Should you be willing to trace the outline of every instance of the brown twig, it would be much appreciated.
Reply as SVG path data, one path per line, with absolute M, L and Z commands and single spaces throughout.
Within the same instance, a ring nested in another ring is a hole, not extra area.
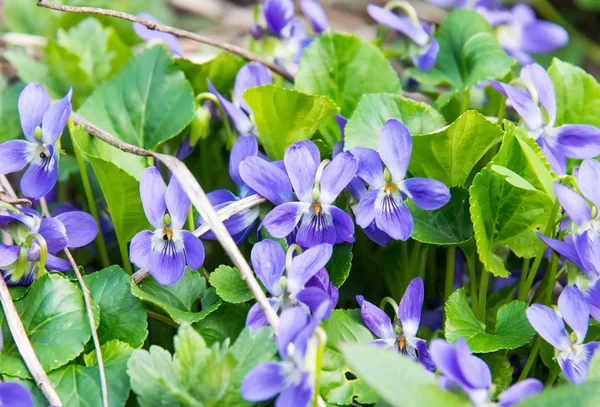
M 0 201 L 13 205 L 20 205 L 31 206 L 32 202 L 28 199 L 22 198 L 12 198 L 4 192 L 0 192 Z
M 223 222 L 232 216 L 245 210 L 256 206 L 267 201 L 265 198 L 257 194 L 254 194 L 233 203 L 219 210 L 217 213 L 219 220 Z M 148 270 L 144 268 L 132 274 L 131 277 L 135 284 L 139 284 L 144 279 L 149 276 Z M 210 230 L 209 226 L 205 222 L 192 233 L 199 238 Z
M 79 284 L 83 293 L 84 301 L 86 309 L 97 358 L 100 378 L 103 407 L 108 407 L 108 392 L 104 366 L 100 342 L 97 334 L 90 293 L 78 267 L 69 249 L 65 247 L 64 251 L 74 271 Z M 43 196 L 40 200 L 43 216 L 49 218 L 51 217 L 45 198 Z
M 236 267 L 265 314 L 271 326 L 277 331 L 279 319 L 266 297 L 247 262 L 225 227 L 202 188 L 184 163 L 172 156 L 153 152 L 131 145 L 115 138 L 74 112 L 71 117 L 74 123 L 81 125 L 88 133 L 101 139 L 111 145 L 123 151 L 140 156 L 151 156 L 163 163 L 174 175 L 204 220 Z
M 151 21 L 126 13 L 107 9 L 92 7 L 83 7 L 62 5 L 49 2 L 42 0 L 37 0 L 37 6 L 64 12 L 103 15 L 122 19 L 141 24 L 152 30 L 173 34 L 179 37 L 186 38 L 198 42 L 214 46 L 239 56 L 247 60 L 252 61 L 260 62 L 274 72 L 280 75 L 291 82 L 294 80 L 293 76 L 282 67 L 272 62 L 241 47 L 219 41 L 212 38 L 173 27 Z

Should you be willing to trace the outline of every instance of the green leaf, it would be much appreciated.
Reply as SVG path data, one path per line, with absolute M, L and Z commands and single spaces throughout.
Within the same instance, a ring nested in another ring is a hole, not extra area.
M 542 392 L 519 403 L 517 407 L 553 407 L 576 406 L 583 406 L 592 407 L 597 405 L 598 397 L 598 388 L 600 381 L 596 380 L 590 380 L 579 385 L 575 385 L 569 384 L 553 388 L 546 389 Z
M 22 133 L 18 111 L 17 107 L 18 103 L 18 98 L 24 87 L 23 83 L 19 82 L 9 85 L 3 77 L 0 81 L 0 143 L 10 140 L 18 138 Z
M 357 374 L 364 381 L 388 404 L 395 407 L 418 407 L 430 405 L 457 406 L 467 406 L 471 403 L 449 392 L 445 392 L 439 388 L 435 376 L 430 374 L 423 366 L 397 353 L 370 345 L 360 344 L 347 344 L 342 346 L 342 351 L 348 364 Z
M 222 341 L 229 337 L 232 340 L 236 339 L 244 329 L 247 315 L 250 308 L 248 304 L 243 303 L 233 304 L 225 302 L 214 312 L 194 325 L 194 328 L 201 334 L 208 344 Z
M 346 364 L 343 355 L 338 351 L 326 347 L 324 354 L 321 375 L 321 396 L 328 402 L 337 405 L 351 405 L 354 401 L 363 404 L 372 404 L 377 402 L 378 398 L 375 392 L 362 380 L 357 377 Z
M 399 119 L 406 125 L 413 135 L 434 132 L 447 124 L 441 114 L 427 104 L 414 101 L 398 95 L 388 94 L 367 94 L 362 97 L 358 106 L 348 122 L 345 131 L 345 148 L 349 149 L 353 147 L 367 147 L 377 150 L 380 134 L 384 124 L 390 119 Z
M 164 286 L 159 284 L 151 277 L 146 278 L 138 285 L 131 281 L 131 289 L 133 294 L 143 301 L 153 305 L 164 311 L 176 322 L 180 324 L 196 322 L 201 320 L 214 311 L 221 305 L 221 300 L 212 295 L 211 290 L 206 288 L 206 281 L 204 277 L 200 277 L 200 272 L 186 268 L 184 275 L 179 281 L 171 286 Z M 201 299 L 202 311 L 197 311 L 193 310 L 195 303 Z
M 194 89 L 195 94 L 208 92 L 207 79 L 210 79 L 214 87 L 220 92 L 228 92 L 233 88 L 236 76 L 238 72 L 246 63 L 245 61 L 236 56 L 226 52 L 222 52 L 209 61 L 198 64 L 191 61 L 185 58 L 175 58 L 175 62 L 184 74 Z
M 600 118 L 597 113 L 600 109 L 600 86 L 594 77 L 578 67 L 555 58 L 552 63 L 548 71 L 555 88 L 557 103 L 557 115 L 555 125 L 559 126 L 563 124 L 588 124 L 596 126 L 600 126 Z
M 273 160 L 282 159 L 287 148 L 290 144 L 298 141 L 311 138 L 325 119 L 340 111 L 330 98 L 323 96 L 316 96 L 271 85 L 249 88 L 244 95 L 245 100 L 252 110 L 254 119 L 263 145 L 268 156 Z
M 232 303 L 246 302 L 254 297 L 247 285 L 241 277 L 236 268 L 228 267 L 230 266 L 221 265 L 210 274 L 210 282 L 211 286 L 215 287 L 217 294 L 225 301 Z
M 141 301 L 131 293 L 130 277 L 118 266 L 112 266 L 83 277 L 89 290 L 93 301 L 100 306 L 100 324 L 97 330 L 101 344 L 113 340 L 119 340 L 130 345 L 134 348 L 138 348 L 142 346 L 148 334 L 147 327 L 147 317 Z
M 371 93 L 400 93 L 400 82 L 397 74 L 383 54 L 376 46 L 353 35 L 329 31 L 322 34 L 305 49 L 302 55 L 295 81 L 296 89 L 311 94 L 328 96 L 340 107 L 342 116 L 350 117 L 356 108 L 359 101 L 364 94 Z
M 63 97 L 65 94 L 58 91 L 61 86 L 54 77 L 50 75 L 50 70 L 47 65 L 27 55 L 24 50 L 14 49 L 7 49 L 2 56 L 12 65 L 21 81 L 28 83 L 40 83 L 46 88 L 51 97 L 58 99 Z
M 437 179 L 449 186 L 464 186 L 473 168 L 492 147 L 501 141 L 504 133 L 498 125 L 489 121 L 478 112 L 472 110 L 464 113 L 448 127 L 436 132 L 413 137 L 413 148 L 409 167 L 409 171 L 415 176 Z
M 449 202 L 440 209 L 431 211 L 422 209 L 416 205 L 412 200 L 408 200 L 407 203 L 413 218 L 413 228 L 411 237 L 420 242 L 439 245 L 452 245 L 464 243 L 472 237 L 474 233 L 469 211 L 469 194 L 467 189 L 460 187 L 453 187 L 450 189 L 451 197 Z
M 463 287 L 452 294 L 445 305 L 446 320 L 445 325 L 446 339 L 453 344 L 459 338 L 463 337 L 467 342 L 472 352 L 479 353 L 485 353 L 494 352 L 501 349 L 515 349 L 529 342 L 533 337 L 535 333 L 529 322 L 525 313 L 528 304 L 518 301 L 513 301 L 501 307 L 498 311 L 494 333 L 488 333 L 491 329 L 486 330 L 486 326 L 474 316 Z
M 449 85 L 459 90 L 464 90 L 474 86 L 479 82 L 484 80 L 501 78 L 507 75 L 516 61 L 507 55 L 497 42 L 494 31 L 482 16 L 473 10 L 462 9 L 451 12 L 442 22 L 435 35 L 440 47 L 435 66 L 425 73 L 416 69 L 411 72 L 417 81 L 435 85 L 442 84 Z
M 81 292 L 76 286 L 60 275 L 47 273 L 33 283 L 25 296 L 15 302 L 15 306 L 34 350 L 44 370 L 49 371 L 60 367 L 80 354 L 91 335 L 90 328 Z M 29 373 L 22 359 L 2 313 L 2 328 L 4 340 L 4 345 L 0 357 L 0 373 L 21 378 L 29 378 Z
M 353 243 L 343 243 L 334 246 L 332 256 L 326 266 L 326 270 L 328 271 L 331 283 L 336 287 L 341 287 L 341 286 L 349 276 L 352 265 L 353 254 L 352 253 Z
M 112 135 L 128 143 L 147 149 L 152 149 L 181 132 L 192 120 L 195 108 L 193 90 L 181 71 L 177 68 L 167 48 L 161 45 L 156 45 L 133 57 L 127 63 L 117 74 L 96 89 L 79 111 L 81 115 Z
M 371 340 L 375 339 L 372 333 L 364 324 L 361 317 L 360 309 L 354 309 L 346 310 L 341 309 L 333 311 L 330 318 L 322 322 L 322 326 L 327 334 L 327 346 L 333 349 L 338 349 L 341 344 L 350 342 L 355 343 L 365 343 Z

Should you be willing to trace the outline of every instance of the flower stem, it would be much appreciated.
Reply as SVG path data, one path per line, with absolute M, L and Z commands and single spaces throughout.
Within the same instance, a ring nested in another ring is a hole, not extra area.
M 69 119 L 69 132 L 71 136 L 74 151 L 83 185 L 84 191 L 88 205 L 89 210 L 96 222 L 99 231 L 95 239 L 96 244 L 102 265 L 105 268 L 109 267 L 110 263 L 107 250 L 102 231 L 97 208 L 94 199 L 87 171 L 81 150 L 78 147 L 72 136 L 74 128 L 73 122 Z
M 317 327 L 315 331 L 315 335 L 318 340 L 318 349 L 316 359 L 315 386 L 313 403 L 314 407 L 319 407 L 320 389 L 322 363 L 327 340 L 327 336 L 325 332 L 321 327 Z
M 188 213 L 188 226 L 189 230 L 193 232 L 195 229 L 195 224 L 193 214 L 193 209 L 191 205 L 190 206 Z
M 558 256 L 553 251 L 552 258 L 549 273 L 547 285 L 545 294 L 542 304 L 549 305 L 551 300 L 554 286 L 558 269 Z
M 454 275 L 455 267 L 456 249 L 454 246 L 450 246 L 447 251 L 446 268 L 444 299 L 448 301 L 448 299 L 452 293 L 454 286 Z
M 470 282 L 471 300 L 471 306 L 474 313 L 476 316 L 478 313 L 478 302 L 477 283 L 477 279 L 475 267 L 475 251 L 473 254 L 467 257 L 467 266 L 469 277 Z
M 535 342 L 533 346 L 528 359 L 524 368 L 519 377 L 518 381 L 521 381 L 525 379 L 528 375 L 530 370 L 537 358 L 541 344 L 540 338 L 536 336 Z
M 393 309 L 395 314 L 398 312 L 399 307 L 397 303 L 391 297 L 387 296 L 381 300 L 379 308 L 383 310 L 384 310 L 385 306 L 386 303 L 391 305 Z
M 480 286 L 478 295 L 479 303 L 479 307 L 478 305 L 479 310 L 480 320 L 485 323 L 486 311 L 486 306 L 487 296 L 489 277 L 489 272 L 484 266 L 481 273 Z
M 519 282 L 519 295 L 520 297 L 520 293 L 526 290 L 526 282 L 531 260 L 530 258 L 525 258 L 524 257 L 523 262 L 522 270 Z

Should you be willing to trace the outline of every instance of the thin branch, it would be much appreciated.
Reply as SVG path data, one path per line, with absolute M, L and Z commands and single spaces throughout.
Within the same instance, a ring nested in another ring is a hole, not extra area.
M 272 62 L 241 47 L 219 41 L 209 37 L 144 19 L 127 13 L 100 8 L 90 7 L 82 7 L 62 5 L 49 2 L 42 0 L 38 0 L 37 5 L 46 8 L 64 12 L 103 15 L 122 19 L 141 24 L 152 30 L 173 34 L 179 37 L 186 38 L 197 42 L 214 46 L 239 56 L 249 61 L 253 61 L 260 62 L 274 72 L 280 75 L 292 83 L 294 80 L 293 76 L 282 67 Z
M 0 39 L 4 44 L 9 45 L 21 46 L 27 48 L 42 48 L 47 45 L 48 40 L 44 37 L 29 34 L 12 32 L 8 32 L 1 35 Z
M 83 293 L 84 300 L 93 340 L 97 358 L 100 378 L 103 407 L 108 407 L 108 394 L 106 378 L 100 342 L 97 334 L 95 320 L 93 312 L 90 293 L 75 261 L 69 249 L 65 247 L 64 251 L 74 271 L 79 284 Z M 45 198 L 43 196 L 40 200 L 43 216 L 49 218 L 51 217 Z
M 221 222 L 228 220 L 232 216 L 245 210 L 256 206 L 266 202 L 265 198 L 257 194 L 254 194 L 233 203 L 221 209 L 216 213 Z M 135 284 L 138 284 L 150 275 L 145 267 L 130 275 Z M 211 229 L 205 222 L 192 233 L 199 238 Z
M 13 205 L 20 205 L 31 206 L 31 201 L 27 199 L 23 198 L 12 198 L 4 192 L 0 192 L 0 201 Z
M 5 175 L 1 174 L 0 175 L 0 186 L 8 196 L 12 199 L 18 199 L 17 195 L 12 186 Z
M 141 156 L 151 156 L 163 163 L 174 175 L 210 229 L 214 234 L 236 267 L 265 314 L 271 326 L 277 331 L 279 319 L 276 313 L 269 303 L 252 270 L 220 219 L 205 193 L 185 164 L 175 157 L 145 150 L 134 146 L 117 139 L 112 136 L 74 112 L 71 117 L 74 123 L 81 125 L 88 133 L 101 139 L 109 144 L 126 152 Z
M 145 309 L 145 311 L 148 315 L 150 317 L 165 324 L 177 329 L 181 326 L 178 324 L 170 318 L 168 317 L 152 311 L 148 309 Z

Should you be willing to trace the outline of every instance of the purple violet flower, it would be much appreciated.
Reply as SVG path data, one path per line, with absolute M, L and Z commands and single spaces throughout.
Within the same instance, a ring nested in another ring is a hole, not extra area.
M 305 16 L 309 21 L 313 30 L 316 34 L 320 34 L 325 31 L 329 28 L 329 24 L 328 19 L 324 10 L 320 4 L 315 0 L 300 0 L 300 6 L 302 11 Z
M 30 83 L 24 88 L 19 97 L 18 107 L 21 125 L 26 140 L 11 140 L 0 144 L 0 174 L 7 174 L 20 171 L 29 164 L 31 164 L 21 179 L 21 191 L 29 198 L 38 199 L 46 195 L 57 182 L 59 153 L 56 149 L 57 141 L 63 130 L 71 113 L 71 89 L 62 99 L 51 104 L 49 95 L 42 85 L 35 83 Z
M 560 174 L 566 174 L 566 157 L 580 159 L 593 158 L 600 155 L 600 129 L 594 126 L 585 124 L 565 124 L 559 127 L 555 127 L 557 111 L 555 90 L 551 79 L 543 67 L 537 64 L 532 64 L 522 68 L 520 78 L 514 82 L 522 85 L 527 89 L 523 90 L 514 86 L 493 80 L 488 80 L 492 86 L 508 98 L 514 108 L 522 118 L 531 137 L 535 139 L 550 162 L 554 171 Z M 546 115 L 542 112 L 541 108 L 545 109 Z
M 409 48 L 409 53 L 414 64 L 416 66 L 423 71 L 427 71 L 432 68 L 435 64 L 440 45 L 434 35 L 434 30 L 432 26 L 419 20 L 415 11 L 408 3 L 400 5 L 407 13 L 407 16 L 401 16 L 397 15 L 391 10 L 371 4 L 367 6 L 367 11 L 371 17 L 380 24 L 403 34 L 411 40 L 411 44 Z
M 137 23 L 133 23 L 134 30 L 139 37 L 146 42 L 160 41 L 164 42 L 173 54 L 179 57 L 183 57 L 183 51 L 179 42 L 175 35 L 159 31 L 149 29 L 149 28 L 142 24 Z M 137 16 L 141 18 L 156 23 L 160 23 L 160 21 L 155 17 L 147 13 L 141 12 Z
M 159 172 L 155 167 L 149 167 L 142 172 L 140 183 L 140 195 L 146 216 L 155 230 L 147 230 L 137 233 L 131 241 L 130 252 L 131 261 L 140 268 L 146 268 L 159 284 L 170 286 L 178 281 L 183 276 L 186 264 L 193 269 L 198 269 L 204 261 L 204 249 L 200 240 L 191 232 L 183 229 L 190 207 L 190 200 L 175 177 L 171 177 L 167 188 Z
M 566 286 L 558 300 L 558 312 L 550 307 L 538 304 L 531 305 L 526 312 L 528 320 L 541 337 L 554 347 L 558 363 L 566 377 L 574 384 L 583 383 L 586 379 L 590 362 L 596 349 L 600 346 L 600 342 L 591 342 L 583 345 L 589 325 L 589 308 L 584 296 L 576 286 Z M 565 328 L 565 322 L 574 331 L 569 335 Z
M 217 91 L 209 79 L 207 79 L 208 87 L 211 93 L 217 97 L 225 113 L 230 117 L 240 136 L 256 135 L 256 130 L 254 125 L 251 120 L 252 115 L 252 111 L 243 98 L 245 92 L 248 88 L 272 84 L 272 77 L 268 69 L 264 65 L 254 62 L 244 65 L 237 74 L 233 91 L 234 98 L 232 103 L 228 100 Z
M 34 402 L 31 392 L 27 388 L 16 382 L 0 382 L 0 406 L 7 407 L 34 407 Z
M 407 171 L 412 150 L 412 137 L 407 127 L 400 120 L 392 119 L 386 122 L 382 130 L 379 145 L 380 153 L 368 148 L 358 147 L 351 150 L 359 160 L 360 164 L 357 175 L 366 181 L 371 188 L 360 200 L 357 212 L 356 223 L 363 228 L 367 228 L 375 221 L 376 226 L 395 240 L 407 240 L 411 235 L 413 224 L 412 216 L 404 201 L 409 197 L 419 207 L 426 210 L 433 210 L 441 208 L 450 200 L 450 191 L 441 181 L 425 178 L 416 178 L 404 179 Z
M 296 256 L 287 264 L 286 254 L 279 244 L 271 240 L 264 240 L 253 245 L 251 256 L 251 262 L 257 276 L 271 295 L 269 301 L 274 310 L 279 313 L 283 310 L 299 305 L 303 306 L 315 312 L 322 303 L 329 303 L 329 308 L 327 314 L 323 316 L 328 318 L 332 310 L 333 299 L 337 300 L 337 290 L 324 289 L 322 281 L 309 281 L 324 269 L 332 254 L 332 246 L 327 244 L 318 245 Z M 248 312 L 246 324 L 254 329 L 267 325 L 268 322 L 259 304 L 255 303 Z M 295 249 L 291 246 L 289 256 Z
M 387 313 L 366 300 L 360 295 L 356 297 L 361 309 L 361 316 L 364 323 L 379 339 L 369 342 L 373 344 L 385 348 L 395 349 L 412 360 L 421 362 L 428 370 L 432 371 L 434 367 L 429 355 L 425 341 L 417 337 L 421 316 L 421 311 L 424 298 L 424 286 L 421 278 L 415 278 L 410 283 L 401 301 L 397 311 L 398 320 L 393 325 Z
M 311 140 L 304 140 L 290 145 L 284 156 L 284 164 L 287 175 L 274 164 L 266 165 L 263 160 L 251 157 L 240 164 L 240 174 L 245 183 L 258 193 L 277 205 L 263 220 L 264 225 L 273 237 L 282 238 L 289 236 L 297 229 L 296 241 L 301 247 L 309 248 L 322 243 L 332 244 L 344 242 L 354 242 L 354 224 L 347 213 L 333 205 L 336 198 L 354 177 L 358 168 L 358 161 L 349 151 L 338 155 L 330 162 L 321 162 L 320 153 L 316 145 Z M 299 202 L 290 202 L 291 190 L 288 186 L 290 181 Z M 289 182 L 282 181 L 272 184 L 271 179 L 276 178 L 289 177 Z
M 263 0 L 263 12 L 268 28 L 275 36 L 282 37 L 284 33 L 284 29 L 293 21 L 295 17 L 293 0 Z
M 460 388 L 467 394 L 476 407 L 490 406 L 490 391 L 492 387 L 492 379 L 490 370 L 483 360 L 471 354 L 469 347 L 463 338 L 459 338 L 454 346 L 441 339 L 432 339 L 430 349 L 431 356 L 436 367 L 440 372 L 440 386 L 445 390 L 453 390 Z M 498 396 L 498 407 L 510 407 L 529 397 L 541 392 L 544 385 L 537 379 L 526 379 L 508 388 Z

